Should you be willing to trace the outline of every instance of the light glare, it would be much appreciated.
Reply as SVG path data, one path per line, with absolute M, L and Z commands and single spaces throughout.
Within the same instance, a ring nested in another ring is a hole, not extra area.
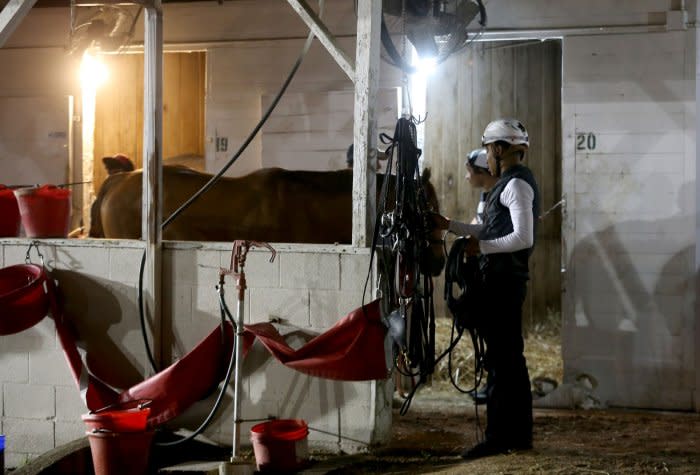
M 83 56 L 80 73 L 82 88 L 92 89 L 96 89 L 106 81 L 108 76 L 107 68 L 100 57 L 86 50 Z
M 426 77 L 433 73 L 437 66 L 437 59 L 434 57 L 427 57 L 423 58 L 418 56 L 419 57 L 414 58 L 414 64 L 413 64 L 416 69 L 416 74 L 421 76 Z

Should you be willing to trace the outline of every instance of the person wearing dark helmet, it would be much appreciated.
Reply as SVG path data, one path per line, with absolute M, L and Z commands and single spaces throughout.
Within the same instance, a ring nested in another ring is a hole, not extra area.
M 498 178 L 486 201 L 483 224 L 466 224 L 438 215 L 432 216 L 435 226 L 467 237 L 467 255 L 478 255 L 483 278 L 483 295 L 490 311 L 485 315 L 483 331 L 487 349 L 486 366 L 491 377 L 487 395 L 487 425 L 484 441 L 462 453 L 462 458 L 469 459 L 532 448 L 532 401 L 529 376 L 524 353 L 524 343 L 522 335 L 522 305 L 525 298 L 529 276 L 528 261 L 535 242 L 535 228 L 539 214 L 539 191 L 532 172 L 521 163 L 529 146 L 528 134 L 522 123 L 515 119 L 499 119 L 488 124 L 482 137 L 482 143 L 487 150 L 487 162 L 490 173 Z
M 490 174 L 487 162 L 487 149 L 482 147 L 471 151 L 468 155 L 465 165 L 467 169 L 466 179 L 473 187 L 482 189 L 480 196 L 480 200 L 477 206 L 477 212 L 471 224 L 483 224 L 483 220 L 486 201 L 489 192 L 498 180 L 498 178 Z
M 467 171 L 466 178 L 470 185 L 481 190 L 480 195 L 480 199 L 477 205 L 476 214 L 470 224 L 483 224 L 485 207 L 489 192 L 497 182 L 499 178 L 490 174 L 487 161 L 487 152 L 486 148 L 482 147 L 473 150 L 468 154 L 465 164 Z M 490 374 L 487 376 L 486 386 L 469 391 L 468 394 L 477 405 L 485 404 L 487 401 L 487 389 L 491 380 Z

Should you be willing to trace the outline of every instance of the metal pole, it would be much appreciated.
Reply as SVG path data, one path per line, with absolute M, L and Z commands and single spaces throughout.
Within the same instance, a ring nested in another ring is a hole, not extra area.
M 162 160 L 163 82 L 163 15 L 160 0 L 153 0 L 146 5 L 144 21 L 145 28 L 144 37 L 144 94 L 143 143 L 142 236 L 145 247 L 145 264 L 146 276 L 144 287 L 145 305 L 155 330 L 153 336 L 155 358 L 159 363 L 162 358 L 162 340 L 160 332 L 162 321 L 162 277 L 161 273 L 162 261 Z
M 246 286 L 244 267 L 244 256 L 238 264 L 241 266 L 237 273 L 237 287 L 238 292 L 237 297 L 236 327 L 235 332 L 235 361 L 234 384 L 234 419 L 231 462 L 235 462 L 238 460 L 240 447 L 241 417 L 241 390 L 242 368 L 242 351 L 244 327 L 244 297 Z M 235 259 L 240 258 L 237 255 Z

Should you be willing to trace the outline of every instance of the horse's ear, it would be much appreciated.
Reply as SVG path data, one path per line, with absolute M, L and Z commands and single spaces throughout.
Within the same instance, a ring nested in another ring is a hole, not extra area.
M 126 155 L 122 154 L 117 154 L 113 156 L 107 156 L 102 158 L 103 163 L 107 171 L 108 175 L 110 175 L 121 172 L 129 172 L 134 170 L 134 164 Z
M 431 176 L 431 169 L 428 167 L 424 169 L 421 176 L 422 176 L 423 182 L 427 182 L 430 180 Z

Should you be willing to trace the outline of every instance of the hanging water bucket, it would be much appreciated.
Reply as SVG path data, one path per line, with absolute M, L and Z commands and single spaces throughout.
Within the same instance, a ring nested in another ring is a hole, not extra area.
M 117 404 L 82 415 L 82 419 L 85 423 L 88 430 L 101 429 L 116 432 L 144 432 L 147 428 L 147 421 L 151 411 L 150 407 L 146 407 L 150 400 L 141 400 L 122 404 Z
M 90 445 L 95 475 L 145 475 L 148 471 L 148 466 L 154 431 L 128 432 L 115 432 L 102 429 L 94 429 L 94 430 L 86 432 Z
M 49 308 L 49 300 L 46 285 L 47 276 L 42 266 L 31 264 L 21 264 L 0 269 L 0 335 L 7 335 L 17 333 L 35 325 L 47 315 Z
M 305 421 L 298 419 L 282 419 L 269 421 L 253 426 L 250 434 L 258 471 L 275 473 L 294 472 L 302 469 L 308 464 L 308 427 Z
M 22 188 L 13 191 L 17 199 L 23 227 L 28 238 L 36 238 L 67 237 L 69 231 L 71 210 L 70 199 L 71 191 L 51 185 L 44 185 L 40 187 Z
M 81 416 L 88 430 L 86 433 L 89 439 L 94 467 L 96 475 L 143 474 L 147 472 L 152 441 L 154 432 L 147 429 L 147 421 L 150 411 L 149 405 L 152 401 L 145 399 L 113 404 Z
M 0 185 L 0 237 L 17 237 L 20 233 L 20 225 L 21 223 L 19 209 L 15 195 L 12 190 L 4 185 Z

